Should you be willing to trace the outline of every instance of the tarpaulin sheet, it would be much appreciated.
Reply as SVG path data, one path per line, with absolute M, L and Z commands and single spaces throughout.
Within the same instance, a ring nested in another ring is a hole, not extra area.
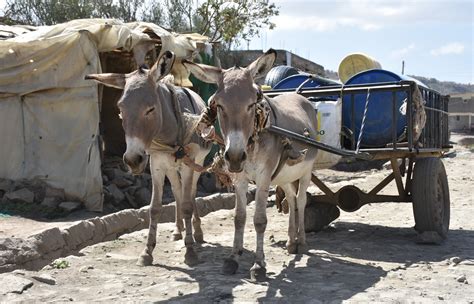
M 40 177 L 54 187 L 63 188 L 68 196 L 83 201 L 89 210 L 101 211 L 103 198 L 99 139 L 99 125 L 100 115 L 98 89 L 96 82 L 84 80 L 85 75 L 93 73 L 101 73 L 99 53 L 120 49 L 129 51 L 142 45 L 154 45 L 152 39 L 142 31 L 150 30 L 160 37 L 162 44 L 162 51 L 171 50 L 175 52 L 178 58 L 187 58 L 196 51 L 196 42 L 206 42 L 207 38 L 199 35 L 193 36 L 171 33 L 154 24 L 148 23 L 123 23 L 117 20 L 97 19 L 83 19 L 53 26 L 38 27 L 36 31 L 21 34 L 14 38 L 0 41 L 0 160 L 0 178 L 16 179 Z M 187 79 L 187 75 L 183 75 L 180 79 Z

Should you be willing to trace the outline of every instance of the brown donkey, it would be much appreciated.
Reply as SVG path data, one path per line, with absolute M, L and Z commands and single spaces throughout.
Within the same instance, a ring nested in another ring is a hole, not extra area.
M 195 202 L 196 188 L 199 174 L 176 159 L 175 151 L 185 128 L 183 124 L 183 113 L 200 114 L 205 108 L 205 102 L 194 92 L 181 90 L 160 80 L 168 74 L 174 62 L 175 57 L 173 53 L 168 51 L 161 56 L 151 69 L 140 68 L 128 74 L 114 74 L 108 73 L 87 75 L 85 79 L 93 79 L 107 86 L 123 89 L 123 93 L 117 104 L 119 108 L 126 139 L 126 151 L 123 156 L 123 160 L 133 174 L 141 174 L 144 170 L 147 163 L 149 153 L 153 189 L 150 208 L 150 223 L 146 247 L 138 259 L 137 265 L 151 265 L 153 261 L 152 253 L 156 244 L 156 234 L 158 219 L 162 206 L 162 197 L 165 175 L 169 179 L 176 202 L 176 227 L 173 233 L 175 240 L 182 238 L 183 222 L 184 217 L 185 236 L 184 241 L 186 246 L 185 263 L 192 265 L 197 263 L 198 259 L 193 247 L 194 239 L 198 242 L 203 242 L 203 234 Z M 188 134 L 185 144 L 187 155 L 197 164 L 202 165 L 205 157 L 210 150 L 210 146 L 197 137 Z
M 234 274 L 238 267 L 238 258 L 242 255 L 244 227 L 246 220 L 246 193 L 249 181 L 253 181 L 257 184 L 254 224 L 257 238 L 255 262 L 250 272 L 252 279 L 263 279 L 266 275 L 263 244 L 267 221 L 266 208 L 270 185 L 280 185 L 285 192 L 290 208 L 287 249 L 289 253 L 304 252 L 306 245 L 304 223 L 304 213 L 306 202 L 306 190 L 310 183 L 312 170 L 317 151 L 313 148 L 308 148 L 298 143 L 291 143 L 293 151 L 300 151 L 299 161 L 293 163 L 281 161 L 288 152 L 288 141 L 265 130 L 270 124 L 316 138 L 316 117 L 314 109 L 308 99 L 296 94 L 284 94 L 272 99 L 264 97 L 254 83 L 254 79 L 263 76 L 272 66 L 276 58 L 276 51 L 270 50 L 246 68 L 235 67 L 225 70 L 214 67 L 184 61 L 185 66 L 198 78 L 206 82 L 217 84 L 218 90 L 209 102 L 211 107 L 217 110 L 217 114 L 225 144 L 224 157 L 228 170 L 234 173 L 234 181 L 236 196 L 234 243 L 232 253 L 224 262 L 223 273 Z M 292 185 L 297 180 L 297 189 Z

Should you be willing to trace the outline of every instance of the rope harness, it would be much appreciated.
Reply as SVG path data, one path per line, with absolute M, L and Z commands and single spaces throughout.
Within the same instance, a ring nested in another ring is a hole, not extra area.
M 253 149 L 255 144 L 259 139 L 259 135 L 271 126 L 270 113 L 272 114 L 275 125 L 277 122 L 277 117 L 270 101 L 263 93 L 260 87 L 258 87 L 257 95 L 257 99 L 255 103 L 255 112 L 254 127 L 247 146 L 249 150 Z M 202 113 L 196 131 L 200 136 L 206 140 L 216 142 L 222 149 L 225 145 L 223 139 L 215 132 L 214 124 L 217 119 L 217 105 L 211 96 L 209 104 L 204 113 Z M 277 176 L 285 164 L 292 166 L 304 160 L 306 155 L 307 149 L 300 151 L 295 151 L 292 146 L 290 139 L 284 137 L 282 139 L 283 149 L 280 156 L 279 161 L 271 177 L 272 181 Z M 221 152 L 215 158 L 215 163 L 219 166 L 215 166 L 211 169 L 214 173 L 218 172 L 223 173 L 226 171 L 221 168 L 224 164 Z
M 209 117 L 215 117 L 215 115 L 211 114 L 206 115 L 209 108 L 200 116 L 183 114 L 180 106 L 175 87 L 169 84 L 166 84 L 171 96 L 173 111 L 177 121 L 177 127 L 178 135 L 174 145 L 170 145 L 162 142 L 156 138 L 152 140 L 152 144 L 149 150 L 163 152 L 172 154 L 175 158 L 175 161 L 180 160 L 186 165 L 195 171 L 201 173 L 206 172 L 215 174 L 219 182 L 224 186 L 231 186 L 232 182 L 227 172 L 222 169 L 224 161 L 221 154 L 216 154 L 211 164 L 207 166 L 202 166 L 195 163 L 193 159 L 189 157 L 190 149 L 189 144 L 194 133 L 199 129 L 198 125 L 204 123 L 207 125 L 209 121 L 213 125 L 213 121 Z M 190 102 L 194 113 L 196 112 L 193 98 L 186 88 L 182 88 Z M 214 131 L 212 139 L 219 144 L 223 144 L 222 140 Z M 201 136 L 205 139 L 207 137 Z

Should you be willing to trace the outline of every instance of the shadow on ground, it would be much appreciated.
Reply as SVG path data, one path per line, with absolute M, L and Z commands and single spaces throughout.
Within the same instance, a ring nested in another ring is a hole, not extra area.
M 415 243 L 416 233 L 411 228 L 396 228 L 348 222 L 338 222 L 336 228 L 328 229 L 322 232 L 308 235 L 309 254 L 286 256 L 291 261 L 284 263 L 283 270 L 276 273 L 271 273 L 271 266 L 282 262 L 276 257 L 272 259 L 267 258 L 269 279 L 262 283 L 252 283 L 248 281 L 248 272 L 253 260 L 253 255 L 248 250 L 244 253 L 239 271 L 235 276 L 225 276 L 219 273 L 223 258 L 232 249 L 215 244 L 199 249 L 199 256 L 211 259 L 191 270 L 180 270 L 178 266 L 172 269 L 183 271 L 199 284 L 199 292 L 169 299 L 172 302 L 232 302 L 236 295 L 239 300 L 292 303 L 298 302 L 333 301 L 338 302 L 349 299 L 373 286 L 387 275 L 388 271 L 376 266 L 376 262 L 385 262 L 398 263 L 408 267 L 413 264 L 428 262 L 438 262 L 453 256 L 470 257 L 474 248 L 474 231 L 462 230 L 451 230 L 447 241 L 440 245 L 420 245 Z M 276 242 L 273 246 L 282 247 L 284 242 Z M 246 289 L 249 295 L 257 295 L 253 298 L 246 298 Z M 170 266 L 158 265 L 165 268 Z

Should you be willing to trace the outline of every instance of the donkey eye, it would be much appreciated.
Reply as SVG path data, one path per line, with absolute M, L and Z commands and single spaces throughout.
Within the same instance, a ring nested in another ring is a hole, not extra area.
M 155 109 L 155 107 L 151 107 L 153 108 L 148 109 L 145 114 L 146 115 L 147 115 L 154 111 Z

